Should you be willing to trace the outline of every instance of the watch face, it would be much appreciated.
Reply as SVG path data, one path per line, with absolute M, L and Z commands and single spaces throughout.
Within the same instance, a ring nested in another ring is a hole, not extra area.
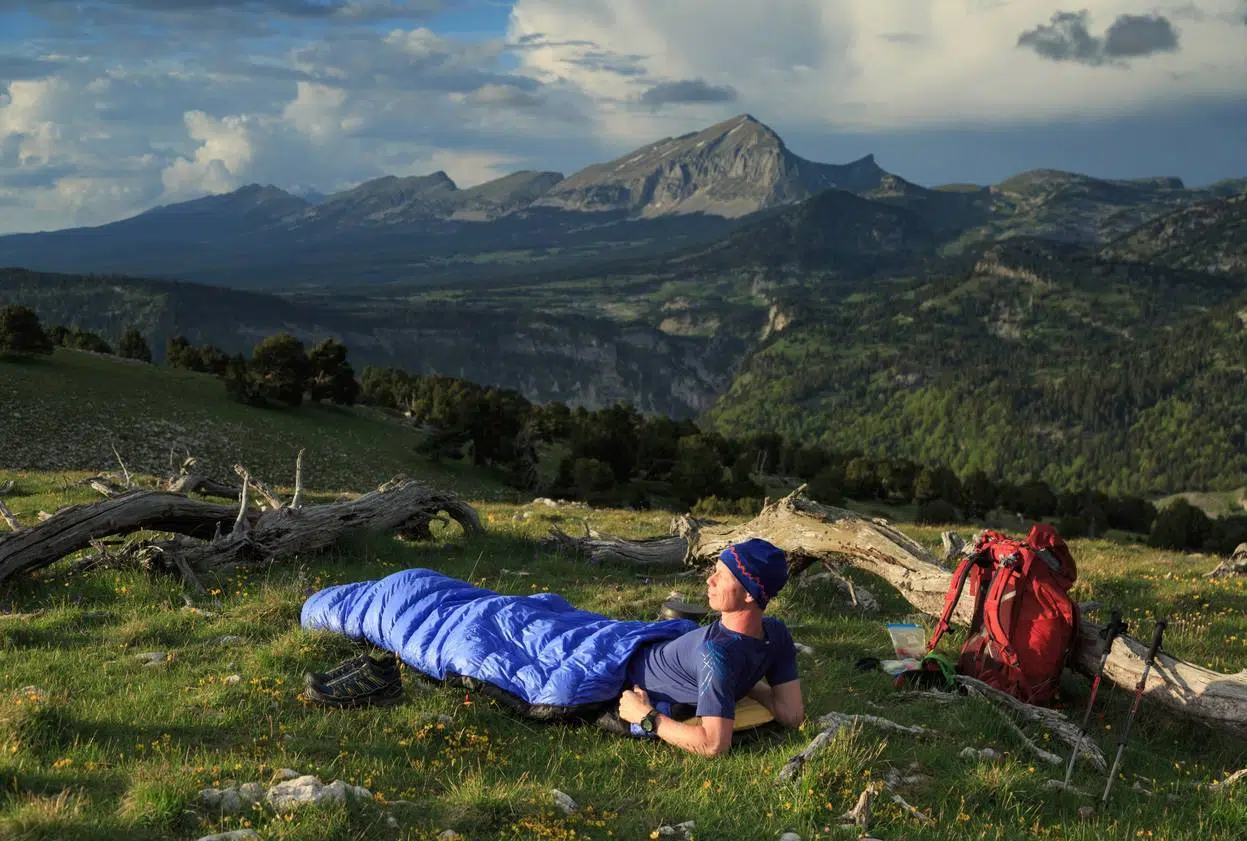
M 656 713 L 652 712 L 644 717 L 641 722 L 641 729 L 647 733 L 651 733 L 655 731 L 656 727 Z

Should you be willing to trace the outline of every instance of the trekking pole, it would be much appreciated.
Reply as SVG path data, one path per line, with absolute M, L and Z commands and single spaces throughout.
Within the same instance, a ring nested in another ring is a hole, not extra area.
M 1135 690 L 1135 695 L 1125 727 L 1119 743 L 1114 762 L 1109 773 L 1102 799 L 1102 805 L 1106 805 L 1113 782 L 1127 745 L 1131 729 L 1141 702 L 1147 679 L 1156 656 L 1160 648 L 1164 632 L 1167 625 L 1167 620 L 1162 618 L 1158 620 L 1151 645 L 1145 659 L 1143 671 Z
M 1097 671 L 1094 676 L 1087 705 L 1080 727 L 1080 736 L 1075 746 L 1065 775 L 1064 786 L 1068 788 L 1078 754 L 1087 735 L 1087 728 L 1097 696 L 1106 663 L 1110 655 L 1113 643 L 1116 637 L 1127 632 L 1128 624 L 1122 621 L 1120 610 L 1112 610 L 1110 621 L 1100 635 L 1105 640 Z

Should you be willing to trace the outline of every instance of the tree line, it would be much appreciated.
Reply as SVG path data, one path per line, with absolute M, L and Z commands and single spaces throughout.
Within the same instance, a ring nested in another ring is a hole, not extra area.
M 310 349 L 288 332 L 260 340 L 249 358 L 211 345 L 197 347 L 182 336 L 169 336 L 165 344 L 167 366 L 211 374 L 222 380 L 228 398 L 249 404 L 297 407 L 306 399 L 349 405 L 360 402 L 399 414 L 424 432 L 418 451 L 428 458 L 462 460 L 504 471 L 514 488 L 553 496 L 641 508 L 669 499 L 702 514 L 755 511 L 766 494 L 757 477 L 775 474 L 805 480 L 813 497 L 833 506 L 846 498 L 896 505 L 915 504 L 918 522 L 945 523 L 982 518 L 999 509 L 1031 520 L 1052 519 L 1066 537 L 1095 536 L 1112 529 L 1148 534 L 1153 545 L 1227 552 L 1247 537 L 1247 518 L 1212 519 L 1180 500 L 1161 512 L 1143 497 L 1107 494 L 1093 489 L 1057 490 L 1032 476 L 1015 481 L 976 469 L 960 474 L 945 466 L 869 456 L 858 450 L 834 450 L 771 432 L 733 437 L 700 427 L 696 422 L 640 413 L 627 402 L 594 410 L 559 403 L 534 404 L 516 390 L 485 386 L 438 374 L 414 374 L 395 368 L 365 367 L 357 380 L 342 342 L 329 338 Z M 51 353 L 56 345 L 112 354 L 112 347 L 95 334 L 58 326 L 44 330 L 34 312 L 18 305 L 0 309 L 0 357 Z M 118 345 L 118 355 L 151 361 L 148 340 L 131 328 Z

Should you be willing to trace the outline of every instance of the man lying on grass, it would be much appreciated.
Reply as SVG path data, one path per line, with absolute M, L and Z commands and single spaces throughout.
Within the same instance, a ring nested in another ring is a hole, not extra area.
M 526 714 L 543 718 L 559 712 L 596 710 L 602 727 L 636 736 L 661 739 L 683 749 L 705 755 L 721 755 L 731 747 L 739 702 L 749 696 L 781 725 L 797 728 L 805 717 L 794 644 L 782 621 L 763 615 L 767 604 L 788 581 L 785 552 L 763 539 L 750 539 L 725 548 L 707 581 L 709 607 L 721 614 L 712 624 L 685 632 L 686 622 L 645 622 L 618 620 L 578 610 L 555 593 L 509 597 L 424 569 L 406 570 L 379 581 L 342 585 L 314 594 L 303 607 L 304 628 L 331 630 L 397 652 L 407 664 L 438 680 L 457 675 L 480 681 Z M 365 653 L 326 674 L 308 674 L 306 696 L 311 702 L 338 707 L 397 703 L 403 698 L 400 673 L 393 653 L 377 661 Z M 618 698 L 616 719 L 611 687 L 627 687 Z
M 624 690 L 617 709 L 621 719 L 640 726 L 642 731 L 688 751 L 709 755 L 725 754 L 731 747 L 737 701 L 747 696 L 759 702 L 784 726 L 797 728 L 805 718 L 794 643 L 782 621 L 762 614 L 770 598 L 777 594 L 787 581 L 787 564 L 783 551 L 766 541 L 753 539 L 725 548 L 706 582 L 710 608 L 721 612 L 717 621 L 670 641 L 653 643 L 638 650 L 629 665 L 628 682 L 633 688 Z M 656 709 L 661 704 L 695 704 L 699 725 L 679 722 Z

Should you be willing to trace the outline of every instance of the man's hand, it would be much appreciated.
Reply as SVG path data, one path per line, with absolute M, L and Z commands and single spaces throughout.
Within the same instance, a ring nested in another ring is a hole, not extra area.
M 653 708 L 648 695 L 644 690 L 638 687 L 634 687 L 630 689 L 625 689 L 620 698 L 618 714 L 621 719 L 633 724 L 638 724 Z

